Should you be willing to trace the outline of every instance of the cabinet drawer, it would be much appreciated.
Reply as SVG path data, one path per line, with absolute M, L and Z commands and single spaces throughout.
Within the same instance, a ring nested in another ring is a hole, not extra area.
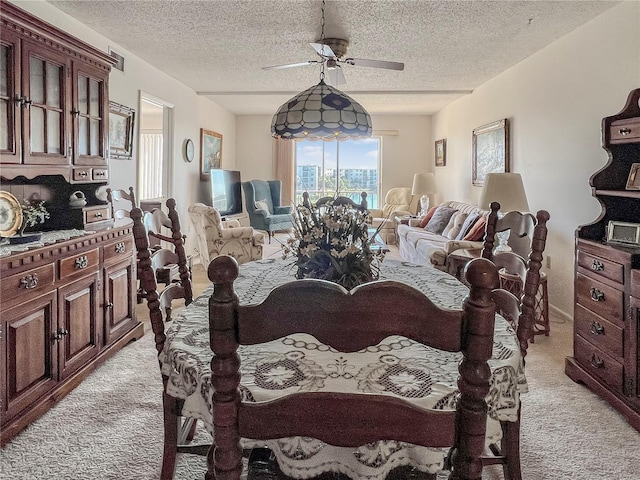
M 612 388 L 619 392 L 623 391 L 623 366 L 613 358 L 589 343 L 579 336 L 574 338 L 575 358 L 590 374 L 604 382 Z
M 578 251 L 578 265 L 588 270 L 592 275 L 595 278 L 602 276 L 622 285 L 624 282 L 624 269 L 623 265 L 605 259 L 582 251 Z
M 623 323 L 623 292 L 578 273 L 576 279 L 576 293 L 578 303 L 602 317 L 610 321 L 614 321 L 619 323 Z
M 108 179 L 108 169 L 106 168 L 98 168 L 94 167 L 92 170 L 92 179 L 95 181 L 107 181 Z
M 631 118 L 629 119 L 623 119 L 612 122 L 610 128 L 610 143 L 615 144 L 636 142 L 640 141 L 640 118 Z
M 631 270 L 630 281 L 630 294 L 634 297 L 640 299 L 640 269 Z
M 107 220 L 111 218 L 111 211 L 108 205 L 102 206 L 86 207 L 83 209 L 84 221 L 85 225 L 102 221 Z
M 132 253 L 134 250 L 134 242 L 132 237 L 125 237 L 104 245 L 103 249 L 104 261 L 107 262 L 112 259 L 122 259 L 131 258 Z
M 621 361 L 624 357 L 623 342 L 623 335 L 624 329 L 596 315 L 580 305 L 576 305 L 574 317 L 575 327 L 575 332 L 589 342 L 604 352 Z
M 23 302 L 34 298 L 52 287 L 55 279 L 55 264 L 52 263 L 18 274 L 10 276 L 2 280 L 2 304 L 20 296 Z
M 88 182 L 92 180 L 92 168 L 86 167 L 81 168 L 73 168 L 73 180 L 77 182 Z
M 80 253 L 64 259 L 60 260 L 60 278 L 65 279 L 72 275 L 75 275 L 80 273 L 85 274 L 92 272 L 97 271 L 99 267 L 99 249 L 95 247 L 95 249 Z

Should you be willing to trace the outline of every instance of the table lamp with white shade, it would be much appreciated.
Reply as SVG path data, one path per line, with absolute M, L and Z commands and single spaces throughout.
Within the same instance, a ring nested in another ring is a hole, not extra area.
M 428 212 L 430 200 L 428 194 L 437 193 L 437 186 L 435 181 L 435 177 L 433 173 L 416 173 L 413 178 L 412 195 L 421 195 L 420 202 L 420 209 L 419 216 L 422 217 Z
M 485 182 L 480 196 L 479 205 L 481 209 L 489 209 L 491 202 L 498 202 L 500 206 L 499 216 L 503 216 L 507 212 L 513 211 L 526 212 L 530 211 L 521 175 L 517 173 L 488 173 L 485 178 Z M 508 244 L 508 240 L 510 232 L 508 231 L 496 233 L 499 242 L 494 252 L 512 251 Z

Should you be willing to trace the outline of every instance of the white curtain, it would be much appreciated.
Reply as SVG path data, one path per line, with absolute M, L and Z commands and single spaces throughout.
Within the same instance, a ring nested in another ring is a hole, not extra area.
M 162 197 L 163 193 L 162 189 L 163 183 L 163 137 L 162 133 L 141 133 L 140 138 L 140 147 L 139 192 L 138 199 L 148 199 Z

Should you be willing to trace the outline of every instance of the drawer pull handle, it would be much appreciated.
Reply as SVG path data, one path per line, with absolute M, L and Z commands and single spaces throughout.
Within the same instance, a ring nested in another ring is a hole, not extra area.
M 105 305 L 106 309 L 112 309 L 114 305 L 112 302 L 109 302 Z
M 598 369 L 604 368 L 604 361 L 601 359 L 595 354 L 593 354 L 590 362 L 592 366 Z
M 631 133 L 631 129 L 629 128 L 622 128 L 618 130 L 618 132 L 619 134 L 624 136 L 625 135 L 629 135 Z
M 38 278 L 37 274 L 31 274 L 21 278 L 20 282 L 20 286 L 26 289 L 31 289 L 35 288 L 38 284 Z
M 62 328 L 59 328 L 53 336 L 53 338 L 55 341 L 59 341 L 65 336 L 69 334 L 69 333 L 66 329 Z
M 102 218 L 103 214 L 100 212 L 98 212 L 94 214 L 95 218 Z
M 95 172 L 95 175 L 99 177 L 101 177 L 106 175 L 106 172 L 98 171 L 99 172 Z
M 603 301 L 605 296 L 603 292 L 598 289 L 594 287 L 590 287 L 590 295 L 592 300 L 598 302 Z
M 603 335 L 604 333 L 604 327 L 596 321 L 591 322 L 591 333 L 595 335 Z
M 86 171 L 82 171 L 78 173 L 78 176 L 83 178 L 88 176 L 88 173 Z
M 88 267 L 89 263 L 88 258 L 85 256 L 81 256 L 75 260 L 75 267 L 79 269 L 83 269 Z
M 123 242 L 119 242 L 115 244 L 115 252 L 119 254 L 125 253 L 126 249 L 125 243 Z
M 591 265 L 591 269 L 594 271 L 603 271 L 605 267 L 603 263 L 601 261 L 597 260 L 593 260 Z

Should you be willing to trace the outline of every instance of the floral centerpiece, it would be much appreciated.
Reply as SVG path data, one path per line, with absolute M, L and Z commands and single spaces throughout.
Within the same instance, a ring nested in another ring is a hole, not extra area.
M 36 202 L 29 202 L 25 200 L 21 206 L 22 216 L 22 223 L 18 235 L 10 237 L 9 242 L 12 244 L 18 244 L 27 243 L 40 240 L 41 233 L 24 234 L 27 227 L 32 228 L 38 224 L 42 224 L 45 220 L 50 218 L 50 214 L 44 205 L 44 201 Z
M 302 205 L 297 207 L 294 214 L 294 235 L 284 246 L 283 258 L 296 257 L 296 279 L 311 278 L 327 280 L 337 283 L 350 290 L 356 286 L 378 278 L 379 265 L 384 258 L 384 252 L 371 248 L 375 235 L 379 232 L 370 233 L 370 216 L 368 212 L 344 205 L 335 205 L 331 201 L 318 209 Z

